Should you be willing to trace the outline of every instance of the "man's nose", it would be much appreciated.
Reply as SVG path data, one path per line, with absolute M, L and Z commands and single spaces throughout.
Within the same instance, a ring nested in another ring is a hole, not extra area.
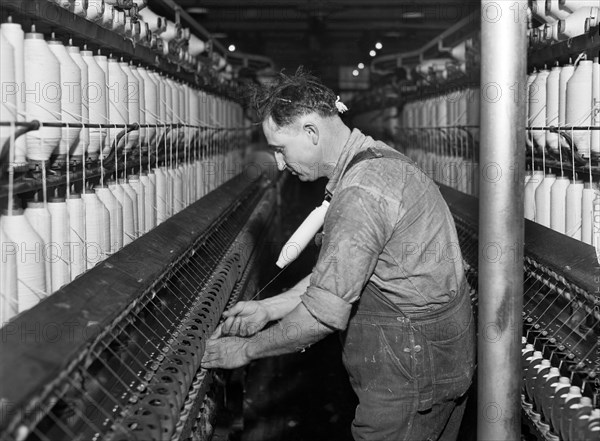
M 282 154 L 278 152 L 274 152 L 275 157 L 277 164 L 278 170 L 281 171 L 285 170 L 286 166 L 286 164 Z

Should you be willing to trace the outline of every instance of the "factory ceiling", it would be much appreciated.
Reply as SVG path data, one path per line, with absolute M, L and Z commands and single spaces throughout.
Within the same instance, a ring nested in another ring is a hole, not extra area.
M 329 82 L 336 80 L 340 66 L 355 66 L 360 62 L 368 64 L 371 58 L 369 51 L 374 50 L 381 55 L 417 49 L 455 23 L 480 7 L 480 2 L 475 0 L 462 1 L 452 0 L 287 0 L 176 0 L 179 4 L 210 32 L 215 34 L 226 47 L 233 43 L 239 51 L 269 56 L 279 68 L 293 69 L 302 64 Z M 383 48 L 377 51 L 375 46 L 378 41 Z

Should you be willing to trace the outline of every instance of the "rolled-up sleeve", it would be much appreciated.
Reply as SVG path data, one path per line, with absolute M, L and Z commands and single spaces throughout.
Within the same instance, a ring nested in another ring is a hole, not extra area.
M 342 330 L 347 326 L 353 303 L 358 300 L 364 287 L 373 273 L 380 254 L 391 235 L 395 222 L 395 215 L 399 203 L 382 195 L 368 185 L 352 185 L 338 191 L 332 200 L 324 224 L 322 245 L 317 263 L 312 273 L 310 285 L 301 300 L 310 313 L 319 321 L 335 329 Z

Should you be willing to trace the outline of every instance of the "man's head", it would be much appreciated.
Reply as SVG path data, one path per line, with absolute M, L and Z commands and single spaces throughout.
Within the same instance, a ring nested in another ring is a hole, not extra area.
M 336 102 L 337 98 L 333 91 L 321 83 L 319 79 L 299 69 L 294 75 L 288 76 L 281 73 L 274 83 L 257 91 L 254 101 L 267 141 L 274 151 L 279 169 L 282 170 L 286 167 L 303 181 L 311 181 L 326 175 L 327 162 L 331 162 L 336 145 L 335 138 L 345 126 L 339 117 Z

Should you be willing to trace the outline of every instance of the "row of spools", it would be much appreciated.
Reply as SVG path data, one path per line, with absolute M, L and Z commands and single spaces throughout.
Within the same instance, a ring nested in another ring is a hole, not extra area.
M 600 130 L 583 129 L 593 126 L 600 127 L 600 65 L 597 57 L 593 60 L 581 59 L 575 64 L 569 63 L 562 66 L 555 65 L 550 69 L 533 70 L 527 77 L 527 125 L 535 129 L 529 130 L 527 140 L 529 146 L 534 145 L 541 150 L 546 148 L 553 152 L 558 152 L 560 145 L 570 148 L 569 138 L 571 138 L 579 155 L 587 158 L 592 154 L 600 154 Z M 582 129 L 571 129 L 571 127 L 581 127 Z M 545 127 L 554 129 L 539 130 Z
M 490 99 L 484 90 L 466 89 L 420 100 L 406 104 L 402 110 L 400 131 L 406 151 L 434 180 L 469 194 L 477 195 L 479 178 L 482 173 L 477 162 L 479 111 L 479 99 Z M 532 142 L 543 152 L 559 152 L 559 142 L 561 135 L 544 127 L 559 126 L 570 136 L 562 138 L 563 147 L 571 149 L 573 144 L 578 154 L 589 159 L 591 154 L 600 153 L 600 131 L 592 130 L 591 126 L 600 127 L 600 66 L 597 59 L 593 61 L 581 59 L 576 65 L 570 65 L 532 73 L 528 78 L 527 97 L 528 124 L 542 130 L 528 130 L 528 142 Z M 598 192 L 590 182 L 586 183 L 580 180 L 539 170 L 535 170 L 526 174 L 524 198 L 525 217 L 552 229 L 589 244 L 593 244 L 594 201 Z M 568 130 L 575 126 L 585 126 L 584 130 Z M 570 158 L 566 149 L 565 160 Z M 544 155 L 538 153 L 538 160 Z
M 37 161 L 48 161 L 53 154 L 81 158 L 85 154 L 91 159 L 107 156 L 118 133 L 123 130 L 123 125 L 136 123 L 152 126 L 129 132 L 118 145 L 128 151 L 137 143 L 152 145 L 167 129 L 164 124 L 185 124 L 196 127 L 207 126 L 225 128 L 240 120 L 241 108 L 232 101 L 221 99 L 147 68 L 69 45 L 65 46 L 62 41 L 54 38 L 46 40 L 43 34 L 34 32 L 24 33 L 20 25 L 15 23 L 1 23 L 0 28 L 0 50 L 2 57 L 0 68 L 0 81 L 3 96 L 0 105 L 0 120 L 6 123 L 37 120 L 46 123 L 122 125 L 111 128 L 52 127 L 48 126 L 27 133 L 26 137 L 16 141 L 14 162 Z M 15 129 L 5 125 L 0 128 L 0 144 L 4 143 Z
M 75 14 L 134 41 L 138 44 L 149 46 L 157 50 L 163 55 L 174 55 L 176 60 L 187 66 L 193 67 L 197 64 L 196 57 L 206 51 L 208 44 L 185 27 L 153 12 L 147 5 L 147 0 L 51 0 Z M 216 68 L 231 71 L 231 67 L 222 55 L 214 53 Z
M 403 107 L 400 119 L 401 125 L 400 132 L 406 152 L 432 179 L 470 195 L 477 196 L 479 183 L 477 154 L 476 149 L 479 142 L 480 93 L 479 88 L 468 87 L 456 89 L 444 94 L 425 98 L 410 102 Z
M 529 29 L 529 37 L 532 45 L 543 43 L 552 43 L 565 40 L 588 33 L 592 29 L 600 24 L 600 8 L 597 0 L 531 0 L 531 5 L 530 9 L 533 16 L 538 22 L 542 24 L 537 27 Z
M 0 106 L 0 122 L 9 124 L 0 126 L 0 141 L 8 149 L 1 154 L 12 164 L 39 162 L 44 173 L 48 164 L 62 158 L 66 164 L 111 158 L 111 165 L 122 171 L 112 176 L 74 181 L 48 199 L 44 180 L 43 191 L 25 204 L 9 202 L 0 219 L 1 248 L 0 273 L 0 322 L 4 323 L 16 314 L 28 309 L 47 296 L 238 173 L 242 145 L 247 134 L 242 107 L 231 100 L 211 94 L 142 66 L 138 66 L 63 43 L 57 39 L 47 41 L 42 34 L 34 32 L 25 34 L 18 23 L 3 23 L 0 27 L 0 84 L 3 96 Z M 13 140 L 14 123 L 40 120 L 41 127 Z M 132 130 L 123 134 L 126 124 Z M 13 191 L 9 184 L 8 195 Z
M 582 394 L 582 388 L 572 383 L 570 377 L 562 376 L 559 368 L 552 366 L 551 361 L 545 358 L 541 352 L 535 350 L 534 345 L 530 344 L 523 338 L 522 356 L 523 376 L 522 405 L 524 409 L 546 439 L 556 441 L 579 441 L 596 440 L 600 438 L 600 409 L 594 407 L 594 403 L 590 397 Z

